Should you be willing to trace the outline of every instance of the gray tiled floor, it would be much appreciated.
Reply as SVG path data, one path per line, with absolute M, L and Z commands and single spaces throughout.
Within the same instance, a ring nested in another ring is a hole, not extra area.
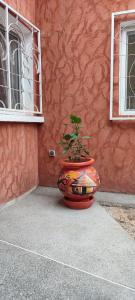
M 79 300 L 88 299 L 103 299 L 107 300 L 120 299 L 135 299 L 135 243 L 128 235 L 107 213 L 104 209 L 97 204 L 87 210 L 75 211 L 64 207 L 59 201 L 61 197 L 59 193 L 56 189 L 50 189 L 40 188 L 24 199 L 6 208 L 0 212 L 0 239 L 10 243 L 0 242 L 0 299 L 71 299 Z M 117 284 L 107 282 L 112 280 Z M 33 250 L 38 254 L 32 254 Z M 105 280 L 99 278 L 104 276 Z M 51 259 L 47 258 L 48 255 Z M 18 248 L 23 247 L 24 249 Z

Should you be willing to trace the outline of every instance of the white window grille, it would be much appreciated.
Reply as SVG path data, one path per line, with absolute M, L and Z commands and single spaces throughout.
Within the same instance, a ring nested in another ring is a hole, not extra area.
M 112 14 L 112 25 L 111 48 L 111 65 L 110 86 L 110 120 L 135 120 L 135 10 L 129 10 L 127 11 L 116 12 Z
M 40 34 L 40 30 L 30 22 L 23 17 L 14 10 L 3 1 L 0 0 L 0 115 L 3 114 L 29 115 L 32 116 L 36 115 L 38 116 L 42 114 L 42 91 L 41 68 L 41 57 Z

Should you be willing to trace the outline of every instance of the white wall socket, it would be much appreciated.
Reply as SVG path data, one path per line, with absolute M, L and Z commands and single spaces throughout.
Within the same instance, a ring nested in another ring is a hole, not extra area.
M 54 149 L 49 149 L 49 156 L 51 157 L 55 157 L 56 153 Z

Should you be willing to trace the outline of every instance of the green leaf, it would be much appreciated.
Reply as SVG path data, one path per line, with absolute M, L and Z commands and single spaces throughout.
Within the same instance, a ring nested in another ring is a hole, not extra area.
M 67 142 L 63 140 L 61 140 L 58 144 L 58 145 L 62 145 L 63 146 L 67 144 Z
M 72 134 L 71 135 L 71 139 L 75 140 L 76 138 L 77 140 L 78 135 L 74 133 Z
M 70 115 L 71 124 L 72 123 L 78 124 L 81 123 L 81 118 L 74 115 Z
M 70 147 L 65 147 L 63 150 L 63 154 L 66 154 L 68 152 L 69 148 Z
M 66 140 L 70 140 L 71 139 L 71 135 L 69 134 L 64 134 L 63 138 Z

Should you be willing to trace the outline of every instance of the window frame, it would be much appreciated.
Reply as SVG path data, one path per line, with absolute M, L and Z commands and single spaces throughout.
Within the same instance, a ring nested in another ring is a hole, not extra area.
M 130 9 L 132 10 L 127 10 L 114 12 L 112 13 L 111 22 L 111 51 L 110 68 L 110 104 L 109 119 L 112 121 L 129 121 L 127 120 L 133 121 L 135 120 L 135 116 L 132 112 L 132 115 L 120 115 L 116 116 L 113 114 L 114 110 L 114 90 L 114 63 L 115 49 L 114 45 L 115 41 L 115 19 L 116 17 L 129 14 L 129 15 L 134 14 L 135 14 L 135 9 Z M 119 98 L 118 101 L 119 103 Z M 119 74 L 118 75 L 119 77 Z
M 128 53 L 128 44 L 127 46 L 128 34 L 130 32 L 134 32 L 135 34 L 135 21 L 124 21 L 126 22 L 122 22 L 120 26 L 120 51 L 119 56 L 120 60 L 119 71 L 119 114 L 122 115 L 135 115 L 135 109 L 129 109 L 126 107 L 127 87 L 127 73 L 128 59 L 127 61 Z
M 11 81 L 10 76 L 7 76 L 8 94 L 8 104 L 10 101 L 10 106 L 7 108 L 3 107 L 2 109 L 0 106 L 0 121 L 6 121 L 11 122 L 9 121 L 26 122 L 44 122 L 44 120 L 42 108 L 42 84 L 41 63 L 41 39 L 40 30 L 28 20 L 10 6 L 2 0 L 0 0 L 0 3 L 3 7 L 6 19 L 5 24 L 6 39 L 7 55 L 7 72 L 10 72 L 10 64 L 9 43 L 9 29 L 8 31 L 9 25 L 9 13 L 12 13 L 23 22 L 25 27 L 25 23 L 26 24 L 32 28 L 32 29 L 34 33 L 34 29 L 37 33 L 37 37 L 38 53 L 38 66 L 39 86 L 39 110 L 35 110 L 17 109 L 12 109 L 11 106 Z M 32 86 L 32 92 L 34 96 L 34 89 Z M 33 102 L 33 108 L 35 105 L 33 100 Z M 32 71 L 34 77 L 34 71 Z

